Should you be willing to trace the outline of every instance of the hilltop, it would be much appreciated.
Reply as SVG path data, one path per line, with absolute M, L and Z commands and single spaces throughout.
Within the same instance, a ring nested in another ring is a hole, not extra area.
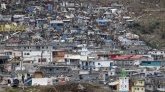
M 120 2 L 118 3 L 124 4 L 127 8 L 129 12 L 129 16 L 132 16 L 135 20 L 135 24 L 133 26 L 129 27 L 131 31 L 135 32 L 136 34 L 140 35 L 141 39 L 143 40 L 149 45 L 154 48 L 160 49 L 164 49 L 165 47 L 165 0 L 115 0 Z
M 126 15 L 131 16 L 134 20 L 135 18 L 135 24 L 130 27 L 130 26 L 128 27 L 130 31 L 131 31 L 139 35 L 141 38 L 143 40 L 149 45 L 154 48 L 161 49 L 165 49 L 165 0 L 101 0 L 99 1 L 97 0 L 97 5 L 98 3 L 104 6 L 108 6 L 112 3 L 116 2 L 116 3 L 124 5 L 127 9 L 128 11 Z M 95 1 L 96 4 L 96 0 L 92 0 L 90 1 Z

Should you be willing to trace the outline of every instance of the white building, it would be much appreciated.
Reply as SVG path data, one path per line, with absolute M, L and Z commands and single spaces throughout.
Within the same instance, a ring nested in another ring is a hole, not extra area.
M 153 55 L 163 55 L 161 56 L 165 57 L 165 52 L 163 51 L 158 51 L 154 50 L 156 51 L 149 51 L 148 54 Z
M 113 62 L 114 61 L 110 61 L 106 60 L 108 61 L 102 60 L 96 60 L 98 61 L 94 61 L 92 62 L 94 67 L 93 66 L 93 70 L 97 71 L 101 68 L 104 68 L 105 70 L 109 70 Z
M 30 63 L 43 64 L 49 64 L 47 63 L 52 62 L 52 52 L 48 50 L 43 50 L 45 51 L 23 51 L 23 59 L 24 63 Z
M 1 9 L 4 10 L 2 9 L 6 9 L 6 4 L 4 3 L 1 4 Z
M 119 92 L 129 92 L 129 78 L 127 77 L 119 77 Z
M 17 57 L 21 57 L 21 51 L 15 50 L 4 50 L 0 53 L 3 54 L 6 56 L 10 56 L 9 57 L 11 61 L 12 59 Z
M 164 51 L 152 50 L 154 51 L 149 51 L 148 54 L 152 56 L 154 59 L 155 60 L 161 60 L 165 58 L 165 52 Z

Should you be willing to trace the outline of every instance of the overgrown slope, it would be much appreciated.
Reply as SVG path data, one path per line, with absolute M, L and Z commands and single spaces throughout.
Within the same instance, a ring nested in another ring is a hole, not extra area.
M 137 4 L 141 3 L 140 4 L 139 6 L 130 5 L 134 8 L 134 7 L 138 8 L 133 10 L 134 11 L 136 15 L 132 16 L 137 18 L 136 22 L 137 24 L 137 25 L 133 27 L 132 28 L 133 31 L 141 36 L 142 39 L 144 40 L 150 45 L 155 48 L 156 48 L 160 49 L 165 48 L 165 7 L 164 9 L 165 4 L 165 0 L 141 0 L 142 1 Z M 139 7 L 140 11 L 136 11 Z M 151 2 L 151 1 L 155 1 L 156 2 Z M 144 1 L 146 2 L 141 2 Z
M 135 25 L 130 28 L 130 31 L 136 32 L 135 33 L 140 35 L 141 39 L 145 41 L 149 45 L 154 48 L 161 49 L 165 49 L 165 0 L 91 0 L 89 1 L 93 1 L 98 4 L 98 3 L 104 6 L 109 6 L 112 2 L 116 2 L 117 3 L 122 4 L 126 7 L 129 12 L 128 11 L 127 15 L 132 16 L 135 20 Z
M 140 35 L 142 40 L 146 41 L 146 43 L 147 43 L 154 48 L 161 49 L 165 49 L 165 0 L 115 0 L 127 7 L 129 12 L 128 14 L 134 18 L 135 18 L 135 23 L 132 27 L 131 25 L 131 31 L 132 31 Z
M 100 86 L 86 83 L 81 83 L 81 86 L 84 88 L 82 89 L 79 88 L 79 84 L 77 83 L 69 83 L 67 84 L 62 85 L 50 86 L 44 86 L 28 87 L 24 89 L 26 90 L 22 91 L 22 89 L 20 88 L 7 88 L 4 92 L 112 92 L 108 89 L 106 89 Z

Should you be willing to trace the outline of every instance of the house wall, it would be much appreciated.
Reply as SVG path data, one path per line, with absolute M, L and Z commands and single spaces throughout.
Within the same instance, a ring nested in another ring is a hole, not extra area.
M 145 81 L 143 80 L 138 80 L 134 81 L 134 84 L 131 89 L 131 92 L 145 92 Z
M 133 85 L 132 90 L 131 92 L 145 92 L 145 87 L 135 86 L 134 87 Z
M 165 58 L 165 52 L 163 51 L 149 51 L 148 54 L 153 55 L 151 56 L 155 59 L 153 60 L 161 60 Z
M 32 86 L 37 85 L 52 85 L 52 79 L 48 78 L 32 78 Z
M 64 58 L 67 59 L 80 59 L 80 55 L 69 54 L 65 54 Z
M 71 69 L 68 67 L 41 67 L 41 71 L 43 72 L 45 76 L 55 76 L 53 77 L 57 76 L 56 77 L 63 75 L 69 75 L 71 73 Z
M 161 64 L 161 61 L 143 61 L 140 63 L 140 67 L 149 67 L 154 68 L 152 67 L 160 68 Z
M 132 66 L 139 65 L 140 64 L 140 60 L 118 60 L 113 63 L 117 66 L 124 66 L 122 67 L 127 66 Z
M 150 84 L 148 85 L 149 84 L 145 85 L 146 90 L 153 91 L 154 89 L 153 85 Z
M 57 30 L 60 31 L 58 30 L 63 30 L 61 29 L 65 26 L 64 25 L 63 21 L 50 21 L 50 23 L 51 27 L 52 27 Z
M 129 92 L 129 78 L 127 77 L 120 77 L 119 80 L 119 92 Z
M 116 73 L 115 69 L 108 71 L 108 75 L 111 76 L 115 76 L 116 74 Z
M 163 51 L 149 51 L 148 54 L 155 55 L 163 55 L 165 58 L 165 52 Z
M 7 57 L 8 55 L 10 59 L 13 59 L 15 57 L 21 57 L 21 51 L 8 50 L 4 50 L 3 52 Z
M 109 68 L 110 70 L 110 66 L 112 62 L 113 64 L 113 61 L 93 61 L 94 66 L 93 64 L 94 67 L 93 70 L 97 71 L 101 68 Z
M 112 62 L 108 61 L 94 61 L 94 65 L 96 68 L 105 67 L 110 67 L 110 63 Z
M 42 64 L 46 63 L 44 64 L 51 62 L 52 62 L 52 55 L 51 57 L 52 52 L 50 51 L 23 51 L 23 60 L 24 62 L 29 61 L 33 61 L 33 63 L 40 63 L 42 63 L 38 61 L 40 58 L 41 60 L 41 56 L 44 60 L 45 57 L 46 61 L 46 62 L 42 62 L 43 63 Z
M 145 84 L 143 80 L 139 80 L 139 81 L 134 82 L 134 85 L 139 86 L 144 86 Z
M 99 60 L 95 61 L 96 60 L 92 61 L 80 61 L 80 65 L 81 69 L 90 70 L 91 69 L 95 71 L 97 71 L 102 68 L 102 69 L 106 69 L 109 70 L 111 65 L 113 65 L 113 61 L 105 61 Z
M 65 51 L 53 51 L 52 54 L 53 58 L 53 62 L 64 62 Z
M 22 80 L 22 73 L 21 74 L 19 73 L 18 72 L 17 77 L 19 80 Z M 27 79 L 27 73 L 24 73 L 23 76 L 24 74 L 24 79 Z

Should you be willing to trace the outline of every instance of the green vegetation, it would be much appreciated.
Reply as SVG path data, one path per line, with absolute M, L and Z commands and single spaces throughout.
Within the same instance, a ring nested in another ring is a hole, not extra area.
M 4 92 L 20 92 L 21 89 L 19 88 L 11 88 L 9 87 L 5 89 Z

